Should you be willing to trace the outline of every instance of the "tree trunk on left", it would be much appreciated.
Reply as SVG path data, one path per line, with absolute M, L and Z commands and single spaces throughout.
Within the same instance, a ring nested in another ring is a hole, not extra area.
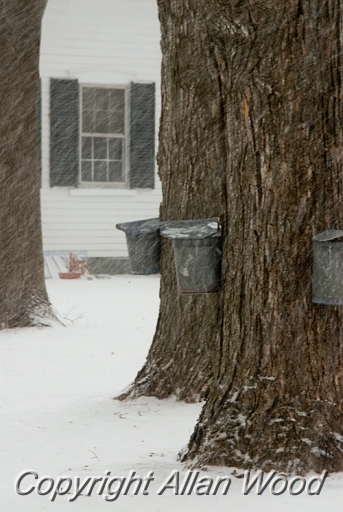
M 39 80 L 39 54 L 41 23 L 46 0 L 3 0 L 1 4 L 0 18 L 1 48 L 1 103 L 0 122 L 1 130 L 0 181 L 0 327 L 9 328 L 33 325 L 41 322 L 40 318 L 52 316 L 51 310 L 45 286 L 41 226 L 40 203 L 39 139 L 38 116 Z

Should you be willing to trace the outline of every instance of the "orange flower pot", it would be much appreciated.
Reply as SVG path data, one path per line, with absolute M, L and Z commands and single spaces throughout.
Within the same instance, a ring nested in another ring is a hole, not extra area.
M 59 273 L 59 278 L 62 279 L 78 279 L 81 277 L 81 273 L 77 272 L 63 272 Z

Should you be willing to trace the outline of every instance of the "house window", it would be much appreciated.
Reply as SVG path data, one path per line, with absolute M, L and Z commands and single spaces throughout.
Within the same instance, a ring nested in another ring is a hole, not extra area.
M 80 179 L 80 183 L 102 183 L 124 185 L 127 179 L 126 172 L 126 90 L 122 88 L 88 87 L 82 86 L 81 91 L 81 110 Z
M 50 83 L 50 187 L 68 187 L 87 186 L 92 187 L 105 186 L 154 189 L 155 143 L 155 83 L 131 83 L 126 86 L 90 86 L 80 85 L 78 79 L 63 79 L 51 78 Z

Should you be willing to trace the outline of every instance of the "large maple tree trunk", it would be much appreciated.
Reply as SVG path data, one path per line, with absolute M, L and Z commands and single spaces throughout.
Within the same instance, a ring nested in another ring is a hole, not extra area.
M 158 0 L 162 37 L 162 111 L 158 160 L 163 189 L 162 220 L 220 216 L 222 223 L 223 252 L 221 293 L 186 297 L 177 295 L 171 247 L 164 241 L 162 260 L 161 305 L 156 334 L 145 365 L 137 377 L 130 395 L 153 394 L 161 398 L 172 393 L 190 401 L 207 395 L 207 401 L 183 459 L 200 465 L 212 464 L 303 472 L 310 470 L 343 470 L 343 389 L 343 307 L 313 304 L 311 296 L 312 236 L 328 228 L 343 228 L 342 29 L 342 3 L 335 0 L 257 0 L 253 1 L 197 0 Z
M 208 399 L 189 446 L 187 457 L 196 459 L 198 464 L 220 464 L 303 472 L 312 470 L 343 470 L 343 307 L 313 304 L 311 298 L 312 235 L 327 228 L 343 228 L 342 32 L 343 4 L 335 0 L 279 1 L 222 4 L 212 34 L 216 46 L 227 132 L 227 175 L 224 235 L 222 325 L 216 344 L 217 370 Z
M 13 327 L 33 325 L 43 317 L 52 316 L 45 286 L 41 228 L 40 205 L 39 141 L 38 118 L 39 76 L 39 50 L 41 23 L 46 1 L 41 0 L 6 0 L 1 3 L 0 17 L 1 24 L 1 117 L 0 191 L 1 195 L 0 212 L 0 327 Z

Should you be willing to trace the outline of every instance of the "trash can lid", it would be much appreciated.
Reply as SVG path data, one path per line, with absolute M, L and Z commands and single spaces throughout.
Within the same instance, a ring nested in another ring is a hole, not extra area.
M 217 237 L 221 236 L 220 226 L 218 217 L 213 218 L 179 221 L 163 222 L 161 229 L 161 235 L 170 239 L 201 239 L 209 237 Z
M 340 237 L 343 237 L 343 230 L 329 229 L 314 236 L 313 239 L 315 241 L 319 241 L 324 242 L 333 240 Z
M 159 230 L 161 222 L 158 218 L 153 218 L 151 219 L 147 219 L 129 222 L 116 224 L 116 228 L 123 231 L 127 234 L 132 235 L 147 234 L 155 232 Z

